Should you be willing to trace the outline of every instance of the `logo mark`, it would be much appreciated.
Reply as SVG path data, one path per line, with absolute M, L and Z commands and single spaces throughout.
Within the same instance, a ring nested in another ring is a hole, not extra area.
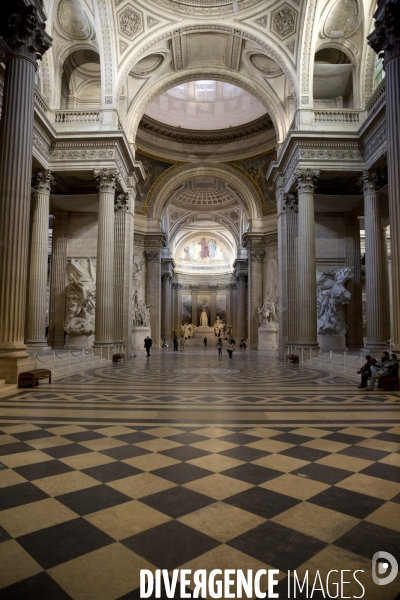
M 398 565 L 397 561 L 394 556 L 389 553 L 382 551 L 380 551 L 375 553 L 372 559 L 372 577 L 375 584 L 380 585 L 386 585 L 392 582 L 396 577 L 398 573 Z M 392 569 L 386 577 L 378 577 L 378 575 L 383 575 L 388 572 L 389 568 Z M 378 562 L 376 561 L 383 559 L 386 562 Z

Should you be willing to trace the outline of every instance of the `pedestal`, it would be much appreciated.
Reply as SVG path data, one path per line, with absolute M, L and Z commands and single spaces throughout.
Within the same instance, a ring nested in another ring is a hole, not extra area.
M 66 335 L 65 348 L 70 350 L 77 349 L 81 350 L 82 349 L 88 349 L 92 348 L 95 336 L 93 335 L 76 335 L 70 334 Z
M 330 351 L 338 353 L 346 352 L 349 350 L 346 346 L 346 336 L 343 334 L 339 334 L 335 335 L 317 335 L 318 343 L 322 352 L 330 352 Z
M 144 349 L 144 340 L 147 336 L 151 337 L 151 332 L 149 327 L 142 327 L 136 326 L 138 327 L 132 327 L 132 349 L 135 354 L 135 348 L 139 347 L 139 349 Z
M 26 358 L 5 358 L 1 360 L 0 367 L 0 379 L 4 379 L 6 384 L 17 383 L 19 374 L 26 371 L 38 368 L 41 366 L 38 362 L 36 358 L 32 357 Z
M 278 328 L 273 327 L 262 326 L 258 328 L 258 350 L 273 350 L 277 349 L 278 345 Z

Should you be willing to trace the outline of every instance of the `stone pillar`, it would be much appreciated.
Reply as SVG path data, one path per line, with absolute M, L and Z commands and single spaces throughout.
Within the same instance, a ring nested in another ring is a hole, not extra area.
M 169 341 L 171 337 L 171 284 L 172 276 L 168 273 L 163 273 L 162 278 L 162 309 L 161 313 L 162 317 L 162 331 L 161 336 L 163 340 Z
M 211 313 L 209 326 L 213 326 L 216 320 L 217 298 L 217 292 L 218 286 L 214 285 L 210 285 L 210 311 Z
M 298 169 L 295 174 L 297 182 L 298 198 L 298 310 L 298 346 L 305 347 L 318 347 L 317 336 L 316 275 L 315 227 L 314 212 L 314 191 L 316 180 L 320 173 L 318 170 Z
M 114 284 L 114 217 L 115 191 L 117 184 L 117 174 L 115 170 L 104 169 L 95 172 L 95 177 L 98 183 L 99 193 L 99 205 L 97 251 L 96 284 L 95 334 L 94 347 L 114 347 Z
M 231 287 L 229 283 L 225 288 L 226 294 L 226 323 L 232 325 L 231 310 Z
M 237 338 L 246 340 L 247 338 L 246 306 L 246 284 L 247 276 L 243 273 L 239 273 L 236 278 L 237 284 Z
M 191 286 L 192 306 L 192 324 L 196 327 L 199 325 L 198 320 L 198 286 Z
M 155 348 L 158 348 L 161 340 L 161 329 L 160 325 L 161 321 L 161 255 L 160 250 L 147 250 L 145 251 L 147 263 L 146 268 L 146 299 L 150 312 L 151 337 Z
M 297 287 L 298 235 L 298 201 L 296 196 L 288 194 L 284 194 L 278 201 L 279 212 L 278 217 L 278 258 L 279 280 L 279 353 L 282 358 L 285 353 L 285 348 L 295 344 L 298 338 L 297 325 L 297 310 L 298 306 Z
M 177 284 L 177 293 L 178 297 L 177 312 L 177 318 L 176 325 L 178 332 L 178 338 L 181 334 L 181 329 L 180 329 L 183 323 L 182 322 L 182 284 Z
M 132 252 L 134 237 L 134 195 L 131 193 L 125 193 L 116 195 L 114 210 L 114 301 L 115 319 L 114 340 L 116 344 L 124 344 L 129 357 L 131 355 L 132 347 L 132 305 L 133 283 L 132 273 L 133 267 L 133 252 Z
M 400 168 L 400 137 L 399 133 L 400 127 L 400 6 L 398 1 L 388 0 L 379 0 L 377 10 L 375 14 L 375 30 L 368 36 L 369 44 L 377 54 L 384 53 L 384 59 L 386 95 L 386 120 L 387 154 L 391 243 L 391 265 L 393 322 L 392 335 L 396 352 L 400 351 Z
M 65 342 L 64 323 L 66 308 L 66 298 L 65 300 L 66 286 L 67 250 L 68 239 L 69 213 L 65 212 L 54 212 L 53 217 L 52 252 L 51 257 L 50 286 L 49 317 L 49 326 L 48 345 L 54 348 L 63 348 Z
M 360 223 L 357 215 L 348 214 L 344 216 L 345 236 L 345 266 L 353 269 L 353 280 L 347 284 L 346 288 L 351 294 L 351 298 L 347 308 L 347 324 L 346 345 L 349 350 L 358 350 L 363 347 L 362 297 L 361 257 L 360 244 Z
M 263 303 L 263 266 L 264 252 L 260 251 L 250 251 L 248 293 L 249 300 L 248 303 L 248 333 L 250 348 L 253 349 L 258 349 L 258 330 L 259 324 L 258 313 L 258 309 L 262 307 Z
M 29 232 L 31 192 L 35 73 L 37 67 L 36 60 L 49 48 L 51 39 L 44 31 L 46 17 L 39 3 L 29 6 L 27 2 L 11 2 L 3 8 L 0 26 L 0 34 L 3 39 L 5 72 L 0 133 L 0 338 L 0 379 L 5 378 L 8 383 L 17 381 L 18 373 L 31 367 L 37 362 L 28 356 L 24 342 L 27 287 Z
M 237 285 L 235 284 L 231 284 L 231 317 L 233 332 L 234 337 L 238 337 L 237 328 Z
M 364 171 L 359 183 L 363 186 L 364 202 L 365 242 L 365 265 L 366 299 L 367 337 L 365 347 L 370 350 L 386 349 L 388 345 L 385 336 L 385 309 L 382 266 L 383 258 L 381 223 L 379 200 L 375 188 L 376 174 Z
M 387 231 L 384 226 L 381 231 L 382 231 L 382 271 L 383 289 L 384 311 L 384 334 L 385 340 L 389 340 L 391 337 L 391 320 L 390 316 L 391 312 L 390 307 L 390 288 L 389 267 L 389 263 L 387 241 Z
M 171 335 L 174 335 L 175 331 L 178 335 L 179 331 L 179 320 L 178 307 L 179 285 L 175 282 L 171 284 L 172 291 L 171 294 L 172 299 L 171 300 L 171 317 L 172 321 L 171 326 Z
M 29 292 L 27 337 L 26 346 L 47 347 L 46 334 L 47 275 L 48 271 L 48 240 L 49 218 L 49 201 L 52 184 L 54 180 L 49 170 L 36 173 L 37 187 L 35 201 L 32 230 L 29 277 Z

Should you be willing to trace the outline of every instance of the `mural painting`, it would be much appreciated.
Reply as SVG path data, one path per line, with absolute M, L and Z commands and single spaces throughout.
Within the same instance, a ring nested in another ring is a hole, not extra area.
M 191 294 L 182 294 L 182 325 L 187 324 L 192 322 L 192 299 Z
M 226 294 L 217 294 L 216 307 L 216 314 L 217 318 L 219 316 L 220 320 L 226 322 Z
M 218 239 L 207 235 L 198 234 L 187 239 L 179 245 L 175 257 L 175 261 L 178 265 L 180 269 L 189 270 L 193 270 L 226 269 L 230 267 L 231 257 L 231 251 L 228 246 Z
M 247 173 L 254 181 L 260 189 L 264 198 L 267 210 L 267 214 L 276 212 L 276 200 L 272 182 L 267 182 L 266 176 L 270 163 L 274 160 L 276 160 L 276 154 L 274 152 L 264 156 L 255 158 L 235 163 L 240 167 L 247 172 Z
M 159 176 L 173 164 L 168 162 L 147 156 L 137 151 L 135 157 L 135 159 L 142 162 L 145 172 L 145 180 L 138 183 L 137 186 L 137 194 L 135 202 L 135 206 L 138 211 L 143 209 L 148 192 Z

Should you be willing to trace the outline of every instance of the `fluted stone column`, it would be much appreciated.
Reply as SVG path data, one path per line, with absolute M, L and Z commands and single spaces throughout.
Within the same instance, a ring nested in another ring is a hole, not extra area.
M 382 270 L 383 254 L 381 228 L 381 221 L 379 201 L 375 188 L 376 174 L 364 171 L 359 183 L 363 186 L 364 202 L 365 242 L 365 264 L 366 298 L 367 338 L 365 346 L 369 350 L 385 349 L 388 345 L 385 336 L 385 307 Z
M 211 315 L 210 319 L 211 321 L 210 326 L 213 326 L 216 320 L 217 298 L 217 286 L 211 284 L 210 289 L 210 311 Z
M 248 305 L 248 314 L 249 318 L 248 323 L 248 333 L 250 348 L 253 349 L 258 349 L 258 330 L 259 324 L 258 313 L 258 309 L 262 307 L 263 303 L 263 268 L 264 252 L 260 251 L 250 251 L 249 262 L 249 270 L 248 293 L 249 298 Z
M 232 325 L 231 312 L 231 287 L 229 283 L 225 288 L 226 292 L 226 323 Z
M 96 284 L 95 334 L 94 347 L 114 347 L 114 341 L 114 227 L 114 215 L 115 193 L 117 182 L 117 174 L 115 170 L 103 169 L 94 173 L 97 181 L 99 190 L 99 205 L 97 251 Z
M 297 290 L 298 234 L 298 201 L 296 196 L 290 194 L 286 194 L 278 198 L 278 205 L 279 209 L 278 220 L 278 257 L 279 279 L 279 351 L 281 358 L 285 353 L 285 348 L 294 344 L 298 340 L 297 325 L 297 315 L 298 301 Z
M 146 260 L 146 295 L 147 305 L 149 306 L 150 314 L 151 337 L 155 348 L 158 348 L 161 340 L 161 253 L 159 249 L 155 250 L 145 250 Z
M 353 269 L 353 280 L 347 284 L 346 288 L 351 294 L 351 298 L 347 308 L 347 324 L 346 345 L 349 350 L 358 350 L 363 347 L 362 297 L 361 255 L 360 244 L 360 223 L 357 215 L 348 214 L 344 216 L 345 230 L 345 266 Z
M 384 311 L 384 334 L 385 340 L 389 340 L 391 337 L 391 323 L 390 296 L 390 288 L 389 267 L 389 263 L 387 241 L 387 231 L 384 226 L 381 231 L 382 239 L 382 269 L 383 289 Z
M 314 202 L 314 191 L 316 180 L 319 176 L 319 170 L 299 169 L 295 174 L 297 182 L 298 198 L 298 311 L 298 345 L 304 347 L 318 347 L 317 336 L 317 314 L 316 291 L 316 260 L 315 237 Z
M 237 328 L 237 311 L 238 313 L 237 304 L 237 287 L 236 283 L 231 285 L 231 317 L 233 332 L 234 338 L 238 337 Z
M 236 278 L 237 284 L 237 335 L 238 339 L 242 339 L 246 340 L 248 336 L 247 333 L 246 310 L 246 284 L 247 276 L 243 273 L 239 273 Z
M 177 284 L 178 305 L 177 306 L 177 320 L 176 325 L 178 332 L 178 338 L 181 334 L 181 329 L 180 329 L 183 323 L 182 322 L 182 284 Z
M 52 184 L 54 180 L 50 171 L 43 171 L 36 174 L 37 189 L 33 217 L 29 277 L 29 292 L 27 337 L 26 346 L 43 347 L 47 346 L 46 335 L 47 274 L 48 270 L 48 239 L 49 217 L 49 201 Z
M 50 279 L 49 320 L 49 326 L 48 345 L 54 348 L 63 348 L 65 342 L 64 325 L 66 301 L 65 299 L 66 285 L 67 251 L 69 220 L 69 213 L 65 212 L 55 212 L 53 215 L 53 228 Z
M 172 319 L 171 328 L 171 335 L 174 335 L 175 332 L 179 334 L 179 316 L 178 309 L 179 299 L 178 301 L 179 293 L 179 284 L 175 282 L 171 284 L 172 291 L 171 294 L 172 299 L 171 302 L 171 321 Z
M 163 340 L 169 341 L 171 336 L 171 284 L 172 276 L 168 273 L 163 273 L 162 278 L 162 331 L 161 336 Z
M 197 327 L 199 325 L 198 320 L 198 286 L 191 286 L 192 306 L 192 324 Z
M 391 266 L 392 288 L 392 302 L 393 318 L 392 333 L 395 351 L 400 351 L 400 137 L 399 133 L 400 129 L 400 5 L 398 1 L 390 0 L 379 0 L 377 10 L 375 14 L 375 30 L 368 36 L 369 44 L 377 54 L 384 53 L 385 82 L 386 90 L 386 119 L 387 153 L 390 222 L 391 234 Z
M 3 7 L 0 29 L 0 35 L 9 48 L 5 50 L 3 61 L 6 65 L 0 131 L 0 340 L 0 379 L 5 378 L 7 382 L 15 382 L 19 372 L 32 367 L 33 359 L 24 362 L 19 360 L 29 356 L 24 343 L 27 282 L 32 160 L 35 75 L 37 65 L 35 60 L 49 48 L 51 39 L 44 31 L 44 24 L 46 17 L 40 4 L 24 6 L 25 2 L 11 2 Z
M 115 214 L 114 219 L 114 298 L 115 320 L 114 340 L 116 344 L 124 344 L 127 350 L 129 356 L 131 352 L 132 307 L 133 281 L 132 275 L 133 265 L 134 217 L 134 195 L 130 192 L 116 195 L 114 210 Z

